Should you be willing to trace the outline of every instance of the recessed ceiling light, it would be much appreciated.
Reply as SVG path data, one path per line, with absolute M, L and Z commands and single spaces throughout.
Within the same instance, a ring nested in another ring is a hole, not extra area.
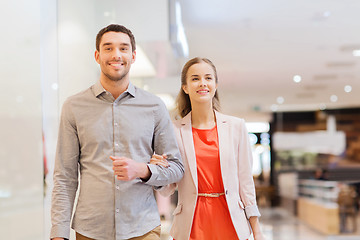
M 357 50 L 353 50 L 353 56 L 358 57 L 360 56 L 360 49 L 355 49 Z
M 331 95 L 330 100 L 332 102 L 337 102 L 338 98 L 336 95 Z
M 350 93 L 352 91 L 352 87 L 350 85 L 346 85 L 344 88 L 344 91 L 348 93 Z
M 319 105 L 319 109 L 321 110 L 325 110 L 326 108 L 326 104 L 322 103 Z
M 302 79 L 300 75 L 296 75 L 293 77 L 293 81 L 296 83 L 302 82 L 301 81 Z
M 331 14 L 331 12 L 330 11 L 326 11 L 323 13 L 323 17 L 325 17 L 325 18 L 330 16 Z
M 53 90 L 57 90 L 58 88 L 58 84 L 57 83 L 53 83 L 51 86 Z
M 278 105 L 276 104 L 272 104 L 271 106 L 271 110 L 274 112 L 278 110 Z
M 278 96 L 280 97 L 277 97 L 277 103 L 279 104 L 283 104 L 285 100 L 282 96 Z

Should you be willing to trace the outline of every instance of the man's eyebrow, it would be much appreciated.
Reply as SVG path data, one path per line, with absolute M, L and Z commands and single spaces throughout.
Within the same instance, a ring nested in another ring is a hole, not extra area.
M 103 46 L 107 46 L 114 45 L 114 44 L 110 42 L 106 42 L 101 45 Z M 130 46 L 130 44 L 126 43 L 122 43 L 119 45 L 126 46 Z
M 108 42 L 106 42 L 101 45 L 103 46 L 108 46 L 113 44 L 109 42 Z

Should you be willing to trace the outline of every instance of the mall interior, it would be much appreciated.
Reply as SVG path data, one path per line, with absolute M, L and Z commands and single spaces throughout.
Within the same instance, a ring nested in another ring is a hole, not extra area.
M 137 58 L 130 71 L 130 82 L 160 97 L 168 108 L 170 115 L 174 115 L 174 100 L 180 88 L 180 72 L 185 62 L 192 57 L 200 56 L 210 58 L 217 67 L 222 112 L 245 119 L 253 152 L 253 172 L 258 204 L 261 213 L 260 222 L 262 230 L 267 240 L 360 240 L 360 35 L 358 31 L 360 24 L 360 3 L 356 0 L 322 0 L 318 1 L 300 0 L 291 1 L 277 0 L 236 1 L 146 0 L 15 0 L 2 3 L 0 10 L 1 42 L 2 48 L 0 71 L 1 77 L 0 129 L 1 134 L 0 163 L 0 238 L 10 240 L 36 240 L 49 239 L 51 225 L 50 216 L 54 165 L 60 115 L 63 102 L 70 96 L 87 88 L 99 80 L 100 68 L 94 59 L 95 37 L 99 30 L 111 23 L 123 24 L 133 31 L 137 42 Z M 177 192 L 167 199 L 155 193 L 162 223 L 162 239 L 171 239 L 169 233 L 174 209 L 177 203 Z M 75 240 L 73 229 L 70 239 Z

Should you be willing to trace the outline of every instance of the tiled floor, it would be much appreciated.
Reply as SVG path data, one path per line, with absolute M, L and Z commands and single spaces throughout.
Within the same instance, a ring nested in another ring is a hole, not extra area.
M 353 234 L 333 236 L 327 236 L 317 232 L 301 222 L 296 218 L 290 215 L 286 210 L 279 208 L 271 208 L 267 209 L 261 209 L 262 216 L 260 219 L 263 232 L 266 237 L 266 240 L 360 240 L 360 232 Z M 170 224 L 165 221 L 162 226 L 163 232 L 161 240 L 166 240 L 171 239 L 168 235 L 168 231 Z M 360 227 L 360 218 L 358 222 L 358 230 Z M 252 236 L 249 240 L 253 240 Z
M 260 219 L 261 226 L 264 234 L 266 236 L 266 240 L 360 240 L 360 213 L 357 222 L 357 228 L 358 230 L 356 234 L 352 234 L 333 236 L 327 236 L 320 233 L 314 230 L 300 221 L 295 217 L 290 214 L 285 210 L 281 208 L 267 208 L 263 209 L 260 209 L 262 216 Z M 50 197 L 51 196 L 47 195 L 44 200 L 45 205 L 44 209 L 45 213 L 45 224 L 44 239 L 48 239 L 50 228 Z M 166 240 L 171 239 L 168 234 L 171 225 L 171 221 L 162 221 L 162 233 L 161 240 Z M 70 240 L 75 240 L 74 235 L 72 230 L 72 232 Z M 253 240 L 252 236 L 249 240 Z

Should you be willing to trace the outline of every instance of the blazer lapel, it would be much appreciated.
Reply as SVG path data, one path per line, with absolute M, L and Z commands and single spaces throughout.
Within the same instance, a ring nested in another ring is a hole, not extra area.
M 224 186 L 227 186 L 228 184 L 227 180 L 227 176 L 229 172 L 229 162 L 230 156 L 228 156 L 229 152 L 230 152 L 229 148 L 229 144 L 233 144 L 227 140 L 230 139 L 229 132 L 229 125 L 227 121 L 223 116 L 222 114 L 216 111 L 215 112 L 218 135 L 219 148 L 220 162 L 221 172 Z
M 191 118 L 191 112 L 185 116 L 181 121 L 181 125 L 182 125 L 180 130 L 182 141 L 184 148 L 190 171 L 194 184 L 197 190 L 198 186 L 197 171 L 196 158 L 194 144 L 192 131 Z

